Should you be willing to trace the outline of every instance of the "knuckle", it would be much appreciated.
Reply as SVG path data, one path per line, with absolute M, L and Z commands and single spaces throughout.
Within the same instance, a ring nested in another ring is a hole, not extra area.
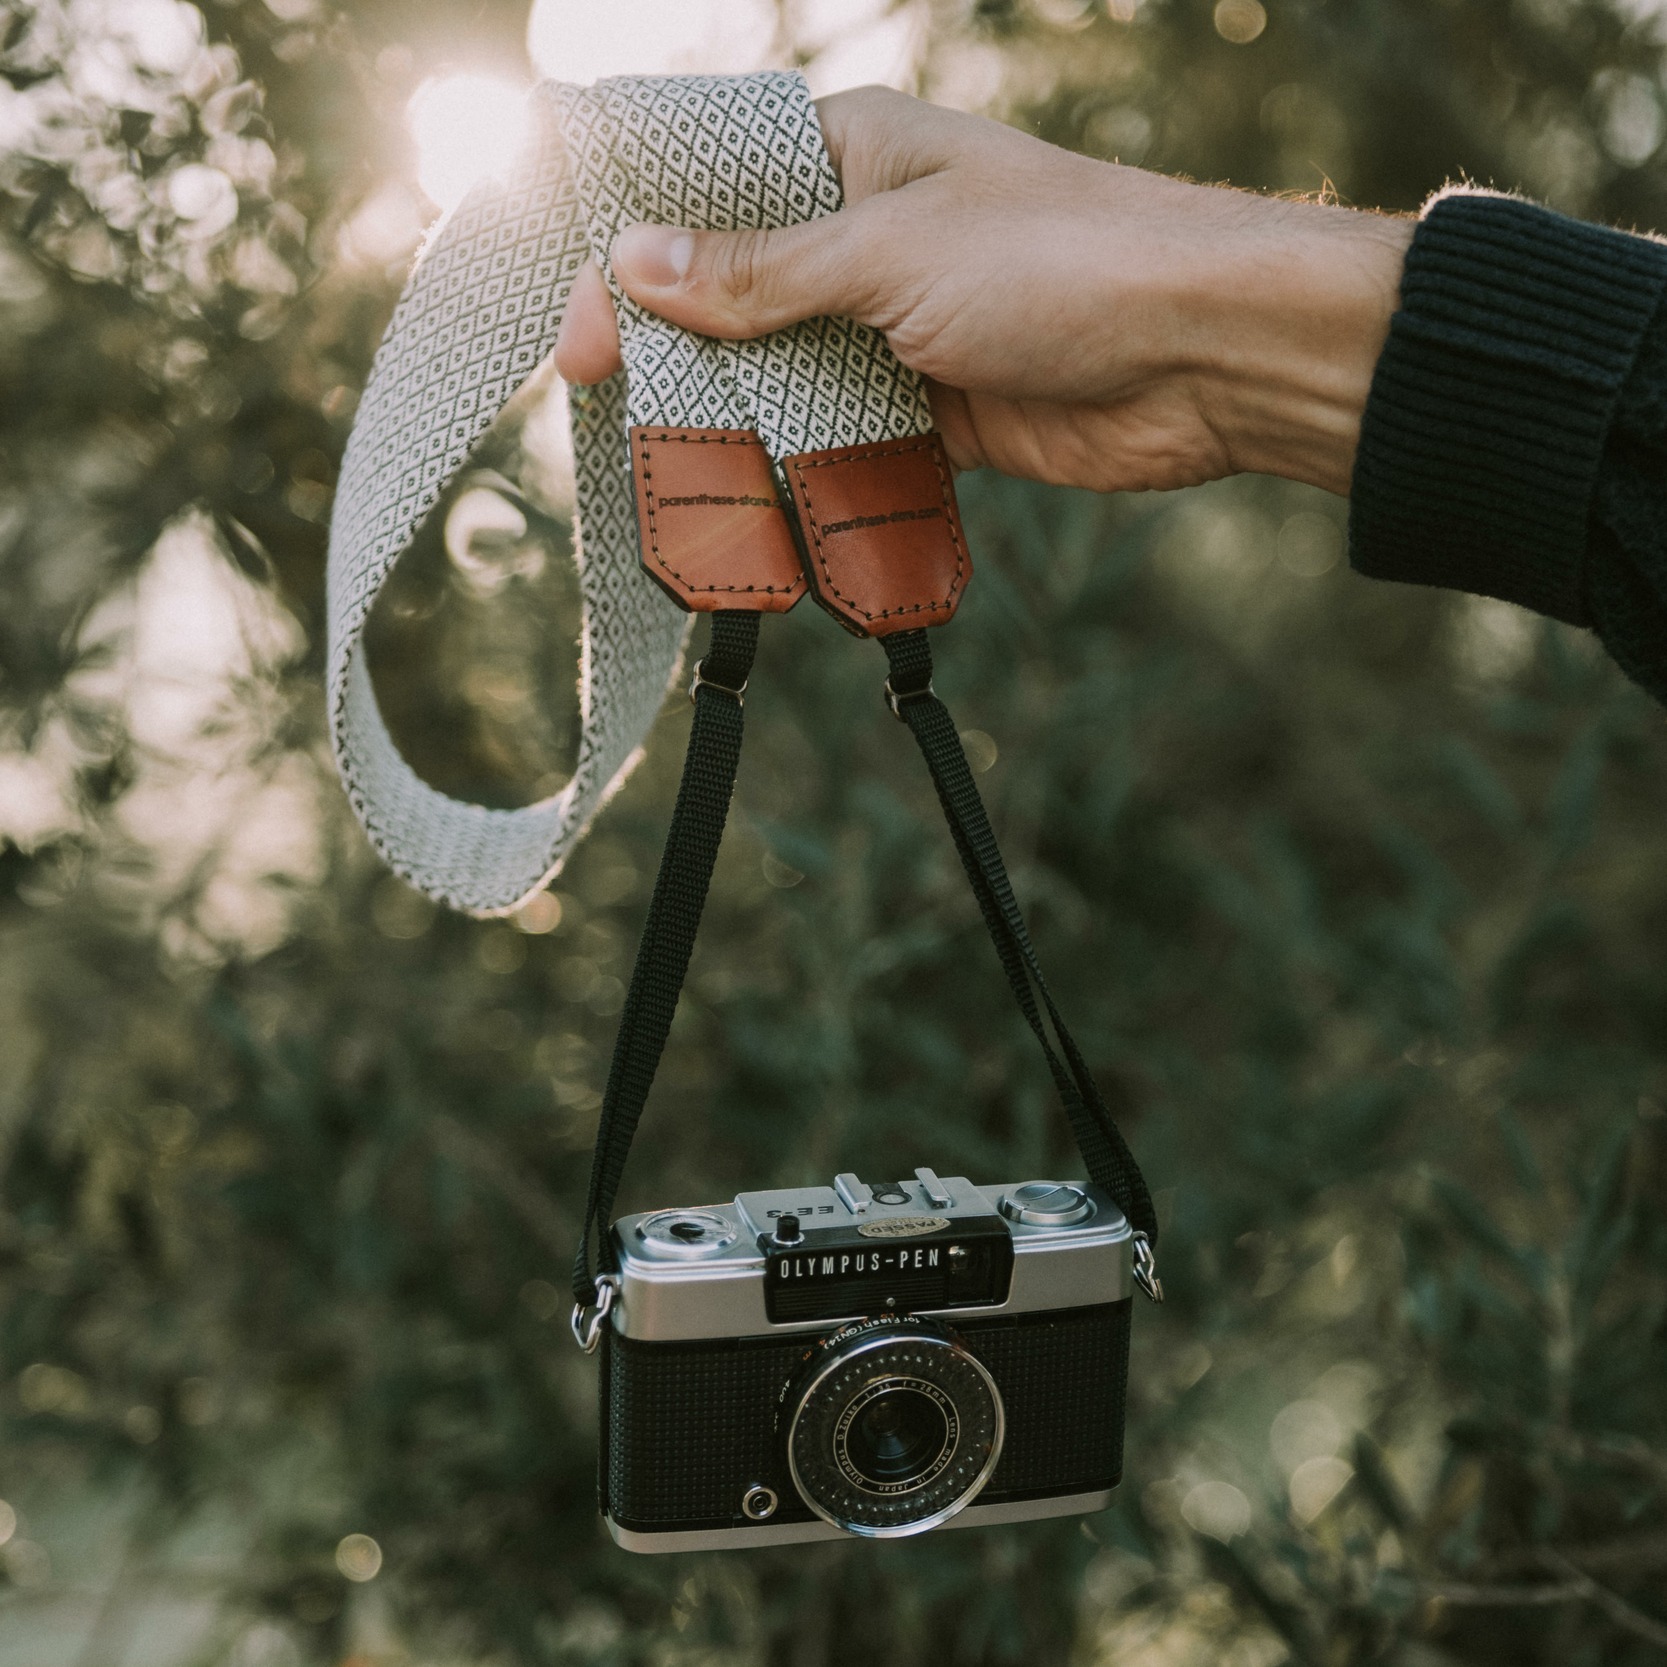
M 844 254 L 847 271 L 845 286 L 852 314 L 888 331 L 908 313 L 916 283 L 907 252 L 911 249 L 911 228 L 906 207 L 887 197 L 869 199 L 848 214 Z
M 756 302 L 764 299 L 769 268 L 766 232 L 754 229 L 736 232 L 711 240 L 708 279 L 724 297 L 739 302 Z

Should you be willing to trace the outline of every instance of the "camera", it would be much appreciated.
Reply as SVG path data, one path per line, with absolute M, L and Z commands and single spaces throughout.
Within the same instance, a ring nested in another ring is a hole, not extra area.
M 896 1538 L 940 1527 L 1010 1523 L 1103 1509 L 1121 1475 L 1134 1254 L 1130 1224 L 1108 1196 L 1094 1185 L 1038 1180 L 983 1188 L 921 1168 L 911 1181 L 869 1184 L 844 1173 L 831 1186 L 742 1193 L 731 1204 L 628 1215 L 613 1224 L 614 1262 L 603 1319 L 601 1510 L 621 1547 L 648 1552 L 745 1547 L 841 1537 Z

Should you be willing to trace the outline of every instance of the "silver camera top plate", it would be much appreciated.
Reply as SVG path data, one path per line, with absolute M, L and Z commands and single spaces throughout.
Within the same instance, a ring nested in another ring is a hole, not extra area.
M 1001 1221 L 1012 1242 L 1012 1274 L 1004 1301 L 977 1305 L 911 1306 L 911 1311 L 967 1320 L 1122 1301 L 1133 1293 L 1132 1230 L 1111 1198 L 1087 1182 L 1053 1183 L 1076 1190 L 1090 1208 L 1038 1211 L 1029 1207 L 1049 1184 L 1029 1181 L 979 1188 L 962 1176 L 943 1180 L 925 1169 L 913 1181 L 870 1186 L 843 1174 L 833 1187 L 802 1187 L 742 1193 L 733 1203 L 627 1215 L 614 1224 L 620 1286 L 610 1321 L 620 1335 L 643 1341 L 682 1341 L 821 1331 L 866 1312 L 863 1306 L 842 1315 L 773 1322 L 765 1303 L 768 1250 L 792 1243 L 777 1237 L 783 1217 L 794 1217 L 800 1234 L 845 1227 L 896 1259 L 911 1239 L 960 1224 L 986 1231 L 991 1220 Z

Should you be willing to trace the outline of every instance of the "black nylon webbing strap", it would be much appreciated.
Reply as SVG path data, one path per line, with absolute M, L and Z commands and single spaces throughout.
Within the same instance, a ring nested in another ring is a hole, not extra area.
M 758 614 L 726 611 L 714 614 L 711 647 L 695 674 L 695 715 L 683 776 L 621 1020 L 600 1118 L 582 1238 L 573 1277 L 576 1335 L 594 1340 L 599 1286 L 590 1264 L 594 1235 L 602 1273 L 613 1272 L 608 1220 L 630 1146 L 667 1039 L 701 917 L 733 790 L 742 736 L 741 698 L 757 644 Z M 892 669 L 885 688 L 895 714 L 910 726 L 928 765 L 954 841 L 1015 998 L 1042 1050 L 1090 1177 L 1116 1200 L 1136 1233 L 1136 1279 L 1151 1297 L 1162 1300 L 1151 1253 L 1158 1234 L 1153 1205 L 1144 1179 L 1046 985 L 953 721 L 931 688 L 931 655 L 925 629 L 882 638 Z
M 759 614 L 722 610 L 713 615 L 710 647 L 697 669 L 692 690 L 694 715 L 682 779 L 622 1014 L 601 1111 L 582 1234 L 573 1277 L 574 1299 L 586 1308 L 596 1301 L 597 1287 L 590 1261 L 594 1234 L 602 1267 L 610 1267 L 609 1218 L 628 1152 L 667 1039 L 698 930 L 733 791 L 743 733 L 742 699 L 756 650 Z
M 1158 1225 L 1147 1185 L 1048 989 L 952 718 L 932 689 L 932 657 L 926 630 L 911 630 L 882 638 L 892 672 L 885 687 L 894 713 L 909 726 L 928 765 L 955 844 L 1019 1006 L 1041 1046 L 1090 1177 L 1111 1194 L 1149 1248 L 1156 1243 Z M 1058 1051 L 1050 1040 L 1041 1007 L 1051 1023 Z

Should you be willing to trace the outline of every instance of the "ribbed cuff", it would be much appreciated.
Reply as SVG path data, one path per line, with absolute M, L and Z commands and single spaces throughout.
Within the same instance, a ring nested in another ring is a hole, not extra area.
M 1355 570 L 1377 578 L 1449 587 L 1504 599 L 1571 623 L 1587 623 L 1580 575 L 1594 481 L 1618 394 L 1667 282 L 1667 245 L 1579 222 L 1513 198 L 1456 190 L 1431 200 L 1408 253 L 1397 312 L 1372 381 L 1351 489 L 1350 548 Z

